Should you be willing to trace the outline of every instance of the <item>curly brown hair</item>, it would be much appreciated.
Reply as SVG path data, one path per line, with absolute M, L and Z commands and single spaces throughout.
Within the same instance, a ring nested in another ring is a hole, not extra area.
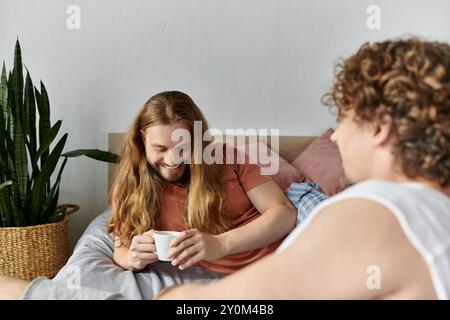
M 423 178 L 439 182 L 441 187 L 450 187 L 450 46 L 444 43 L 424 41 L 414 37 L 405 39 L 388 41 L 377 43 L 366 43 L 353 55 L 336 66 L 336 74 L 332 91 L 324 96 L 324 103 L 328 106 L 336 106 L 338 110 L 338 120 L 346 116 L 349 111 L 354 111 L 355 121 L 370 123 L 378 122 L 383 116 L 388 115 L 392 118 L 394 138 L 392 144 L 392 150 L 396 163 L 405 175 L 410 178 Z

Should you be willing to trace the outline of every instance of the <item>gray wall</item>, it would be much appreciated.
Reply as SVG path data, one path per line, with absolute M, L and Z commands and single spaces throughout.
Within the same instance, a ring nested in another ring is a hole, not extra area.
M 24 62 L 30 71 L 34 81 L 43 80 L 50 95 L 52 122 L 63 118 L 62 132 L 69 132 L 67 150 L 78 148 L 107 148 L 107 132 L 125 132 L 138 109 L 151 95 L 162 90 L 177 89 L 189 93 L 205 113 L 212 126 L 218 128 L 278 128 L 283 135 L 315 135 L 334 124 L 334 118 L 320 103 L 320 97 L 331 85 L 333 63 L 351 53 L 363 43 L 410 33 L 433 39 L 449 41 L 450 37 L 450 2 L 443 0 L 414 1 L 316 0 L 233 0 L 227 1 L 199 0 L 45 0 L 0 0 L 0 56 L 11 68 L 14 42 L 18 35 L 22 46 Z M 78 203 L 82 208 L 71 219 L 70 232 L 72 247 L 86 226 L 107 204 L 107 165 L 88 159 L 70 159 L 64 173 L 59 202 Z M 70 30 L 66 28 L 67 8 L 71 3 L 81 7 L 81 30 Z M 366 8 L 373 3 L 381 8 L 381 30 L 368 30 Z

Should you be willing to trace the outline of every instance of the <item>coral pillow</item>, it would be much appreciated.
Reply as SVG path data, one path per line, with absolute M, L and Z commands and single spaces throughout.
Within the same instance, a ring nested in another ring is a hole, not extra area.
M 324 192 L 328 195 L 334 195 L 342 190 L 342 184 L 344 176 L 344 172 L 340 155 L 336 144 L 329 139 L 333 131 L 332 129 L 329 129 L 310 144 L 291 164 L 300 171 L 300 173 L 306 177 L 306 181 L 310 181 L 318 183 Z
M 268 146 L 266 140 L 261 139 L 256 143 L 251 143 L 246 146 L 238 146 L 237 149 L 240 152 L 245 152 L 246 155 L 249 156 L 249 152 L 257 152 L 263 148 L 263 150 L 271 155 L 271 157 L 278 157 L 279 161 L 279 167 L 278 171 L 274 174 L 270 176 L 274 181 L 280 187 L 283 192 L 286 192 L 292 182 L 296 182 L 300 183 L 305 181 L 305 177 L 292 165 L 285 159 Z M 262 167 L 269 167 L 269 164 L 261 164 L 259 157 L 258 158 L 258 164 Z

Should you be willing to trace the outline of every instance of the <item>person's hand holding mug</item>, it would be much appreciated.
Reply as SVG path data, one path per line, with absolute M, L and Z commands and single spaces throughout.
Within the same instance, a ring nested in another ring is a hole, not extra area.
M 138 271 L 144 269 L 148 265 L 157 261 L 158 261 L 158 257 L 155 252 L 156 250 L 154 241 L 153 230 L 149 230 L 141 235 L 133 236 L 131 244 L 127 253 L 127 264 L 133 268 L 133 270 Z
M 172 248 L 169 252 L 169 258 L 174 266 L 179 265 L 179 269 L 183 270 L 203 260 L 212 261 L 219 259 L 226 255 L 224 247 L 218 236 L 204 233 L 196 229 L 182 231 L 177 238 L 173 239 L 171 244 Z

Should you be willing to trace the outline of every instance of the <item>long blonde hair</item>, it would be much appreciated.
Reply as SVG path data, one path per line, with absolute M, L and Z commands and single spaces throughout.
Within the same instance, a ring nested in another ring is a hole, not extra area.
M 165 213 L 161 212 L 161 196 L 164 182 L 156 170 L 148 163 L 141 131 L 152 126 L 170 124 L 181 122 L 187 125 L 191 134 L 192 143 L 194 143 L 194 121 L 202 121 L 202 137 L 208 126 L 205 117 L 191 98 L 187 95 L 178 91 L 169 91 L 157 94 L 150 98 L 141 109 L 132 124 L 129 130 L 121 152 L 121 157 L 109 195 L 110 203 L 114 202 L 113 211 L 108 226 L 108 231 L 113 233 L 122 242 L 128 242 L 135 236 L 155 227 L 159 215 Z M 222 170 L 220 165 L 196 164 L 191 162 L 189 166 L 190 174 L 187 203 L 183 217 L 186 228 L 195 228 L 206 233 L 217 234 L 224 232 L 229 229 L 228 224 L 221 215 L 222 204 L 224 196 L 224 191 L 221 179 Z M 206 146 L 207 141 L 202 143 L 203 151 Z

